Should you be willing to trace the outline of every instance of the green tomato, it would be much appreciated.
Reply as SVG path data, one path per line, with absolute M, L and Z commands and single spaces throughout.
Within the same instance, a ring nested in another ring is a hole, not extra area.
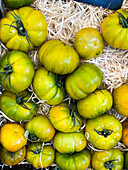
M 60 104 L 55 106 L 50 109 L 49 114 L 49 118 L 53 126 L 58 130 L 62 132 L 75 132 L 79 130 L 82 125 L 83 121 L 82 117 L 77 113 L 76 106 L 77 105 L 73 104 L 70 105 L 66 103 L 60 103 Z
M 64 83 L 62 79 L 63 79 L 63 77 L 55 74 L 46 70 L 44 67 L 42 67 L 38 69 L 35 74 L 33 82 L 33 86 L 34 90 L 38 97 L 42 100 L 46 100 L 45 102 L 48 104 L 52 105 L 56 105 L 60 103 L 64 98 L 66 94 L 64 87 Z
M 0 159 L 3 163 L 8 165 L 11 166 L 16 165 L 22 161 L 23 161 L 24 157 L 25 159 L 26 151 L 26 147 L 25 146 L 20 149 L 19 150 L 15 152 L 11 152 L 7 150 L 1 145 L 0 146 Z
M 119 120 L 112 115 L 108 114 L 103 114 L 105 115 L 99 116 L 99 117 L 87 120 L 86 127 L 85 126 L 85 131 L 88 135 L 89 137 L 88 139 L 96 148 L 101 149 L 110 149 L 114 147 L 120 140 L 122 136 L 122 125 Z
M 107 90 L 96 90 L 95 92 L 89 95 L 85 98 L 78 101 L 77 104 L 77 108 L 80 115 L 85 118 L 94 118 L 99 116 L 99 115 L 103 114 L 111 108 L 112 106 L 113 101 L 112 96 Z
M 28 163 L 32 164 L 34 168 L 45 168 L 50 166 L 53 162 L 55 158 L 55 151 L 53 147 L 49 145 L 47 145 L 43 146 L 43 144 L 38 142 L 39 143 L 32 143 L 27 146 L 26 159 Z
M 62 154 L 58 152 L 56 154 L 56 163 L 59 167 L 60 168 L 63 170 L 84 170 L 89 167 L 91 159 L 91 155 L 89 151 L 85 149 L 84 151 L 83 149 L 83 151 L 71 154 Z
M 54 146 L 57 150 L 58 151 L 63 154 L 68 153 L 78 152 L 82 150 L 86 147 L 87 141 L 85 137 L 84 132 L 80 132 L 68 133 L 57 132 L 54 138 L 53 142 Z
M 38 115 L 40 116 L 37 116 L 31 119 L 30 121 L 25 124 L 26 134 L 25 136 L 32 141 L 36 141 L 47 142 L 51 140 L 54 136 L 55 134 L 55 130 L 51 123 L 47 117 L 43 115 Z M 29 131 L 29 135 L 28 133 Z
M 108 170 L 106 169 L 110 170 L 108 169 L 118 170 L 122 170 L 123 168 L 124 158 L 122 152 L 118 149 L 112 148 L 112 149 L 104 151 L 94 151 L 92 155 L 92 167 L 96 170 Z
M 128 170 L 128 152 L 126 152 L 125 157 L 125 168 L 127 168 Z
M 103 77 L 103 75 L 101 71 L 98 67 L 93 64 L 87 63 L 85 63 L 82 65 L 75 71 L 68 76 L 67 77 L 65 83 L 65 87 L 67 92 L 71 97 L 72 98 L 78 100 L 86 97 L 87 95 L 87 94 L 91 93 L 96 90 L 96 88 L 100 87 Z
M 2 95 L 0 97 L 0 108 L 4 113 L 5 115 L 11 119 L 15 120 L 16 121 L 27 121 L 31 119 L 36 113 L 38 110 L 38 106 L 33 102 L 31 101 L 33 100 L 26 101 L 30 98 L 31 94 L 27 91 L 22 92 L 17 94 L 12 92 L 4 91 Z
M 7 7 L 12 8 L 18 8 L 23 6 L 27 6 L 31 4 L 33 0 L 3 0 L 3 1 Z
M 28 88 L 30 85 L 34 76 L 34 74 L 35 72 L 33 63 L 29 56 L 28 56 L 24 53 L 20 51 L 13 51 L 9 52 L 1 58 L 0 63 L 0 83 L 3 87 L 5 90 L 14 92 L 16 93 L 21 92 Z
M 77 53 L 72 47 L 65 43 L 61 41 L 57 40 L 50 40 L 46 42 L 45 42 L 41 47 L 38 53 L 38 57 L 41 64 L 49 71 L 51 71 L 57 74 L 63 75 L 68 74 L 74 71 L 77 67 L 79 63 L 79 57 Z

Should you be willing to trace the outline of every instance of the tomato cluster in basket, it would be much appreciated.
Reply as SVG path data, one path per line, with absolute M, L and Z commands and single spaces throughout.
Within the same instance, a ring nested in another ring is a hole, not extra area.
M 0 130 L 0 160 L 5 164 L 13 166 L 18 164 L 25 159 L 28 163 L 32 164 L 34 168 L 46 168 L 52 165 L 53 161 L 60 169 L 67 170 L 84 170 L 91 165 L 95 169 L 116 169 L 121 170 L 124 166 L 124 154 L 118 149 L 113 147 L 121 140 L 128 147 L 128 122 L 127 120 L 122 123 L 108 111 L 113 107 L 121 116 L 128 117 L 128 85 L 124 84 L 119 87 L 111 94 L 108 90 L 100 88 L 103 80 L 103 72 L 95 65 L 86 61 L 92 57 L 96 58 L 103 52 L 104 46 L 104 40 L 111 46 L 117 48 L 128 49 L 128 39 L 126 35 L 128 24 L 128 14 L 126 10 L 121 9 L 114 13 L 107 16 L 101 26 L 101 31 L 102 35 L 94 28 L 89 27 L 79 30 L 75 37 L 74 48 L 62 41 L 53 39 L 46 41 L 47 33 L 47 23 L 45 18 L 41 11 L 33 9 L 32 7 L 20 7 L 31 4 L 32 0 L 24 1 L 21 6 L 21 0 L 17 1 L 17 5 L 14 1 L 3 0 L 9 7 L 20 8 L 9 11 L 4 18 L 0 19 L 0 39 L 8 49 L 14 50 L 5 54 L 0 61 L 0 85 L 4 88 L 0 98 L 0 106 L 1 112 L 7 119 L 14 122 L 3 124 Z M 38 52 L 38 60 L 41 66 L 35 70 L 34 65 L 31 59 L 25 52 L 30 51 L 39 46 L 41 46 Z M 37 113 L 44 105 L 37 102 L 31 97 L 34 93 L 41 102 L 50 106 L 48 117 L 42 114 L 38 115 Z M 128 155 L 126 152 L 125 159 L 125 168 L 128 168 Z M 84 63 L 80 63 L 80 57 L 83 58 Z M 96 149 L 91 153 L 90 149 L 92 147 Z M 116 26 L 116 31 L 112 31 Z M 29 89 L 31 84 L 32 90 Z

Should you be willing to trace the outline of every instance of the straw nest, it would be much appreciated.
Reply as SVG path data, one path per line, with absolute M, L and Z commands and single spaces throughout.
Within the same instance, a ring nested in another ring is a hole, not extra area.
M 73 45 L 76 33 L 82 28 L 89 27 L 95 27 L 100 33 L 101 24 L 104 18 L 109 14 L 113 12 L 112 10 L 104 9 L 101 7 L 96 7 L 82 3 L 71 0 L 61 1 L 63 0 L 36 0 L 31 6 L 36 9 L 39 9 L 44 15 L 47 21 L 48 27 L 48 31 L 47 40 L 53 39 L 57 39 L 67 43 L 73 47 Z M 93 63 L 101 69 L 103 73 L 103 81 L 101 86 L 102 90 L 104 88 L 108 90 L 112 93 L 115 88 L 119 87 L 122 83 L 127 83 L 128 71 L 128 50 L 115 49 L 106 44 L 102 54 L 96 59 L 85 60 L 81 59 L 80 64 L 87 62 Z M 36 95 L 33 91 L 32 86 L 28 90 L 32 92 L 32 99 L 38 99 L 38 104 L 41 104 L 37 114 L 42 114 L 48 116 L 48 113 L 51 106 L 44 103 L 44 101 L 39 100 Z M 38 61 L 37 54 L 38 49 L 36 49 L 28 53 L 34 63 L 36 70 L 40 65 Z M 8 119 L 0 110 L 0 126 L 8 122 L 12 122 L 13 120 Z M 127 118 L 119 115 L 114 109 L 110 109 L 109 113 L 114 115 L 116 117 L 122 122 Z M 8 50 L 1 42 L 0 47 L 0 59 L 6 52 L 7 54 Z M 119 141 L 115 147 L 120 149 L 122 152 L 127 151 L 127 147 Z M 128 10 L 128 1 L 124 0 L 122 8 Z M 92 144 L 88 143 L 88 147 L 92 152 L 97 149 L 92 146 Z M 7 10 L 4 6 L 3 11 L 5 14 Z M 0 86 L 0 96 L 3 90 Z M 20 164 L 27 163 L 24 161 Z M 67 100 L 69 99 L 64 99 Z

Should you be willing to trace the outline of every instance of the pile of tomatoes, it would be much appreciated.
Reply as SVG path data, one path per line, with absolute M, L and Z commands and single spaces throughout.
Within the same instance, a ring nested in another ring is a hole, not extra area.
M 112 34 L 118 39 L 114 42 L 110 41 L 108 34 L 115 16 L 114 24 L 119 24 L 119 28 L 118 33 L 127 26 L 126 11 L 121 10 L 107 17 L 102 24 L 101 28 L 102 32 L 102 36 L 95 28 L 85 28 L 80 30 L 75 37 L 74 48 L 59 40 L 51 40 L 45 41 L 47 36 L 47 24 L 44 15 L 39 11 L 27 6 L 19 9 L 21 1 L 19 1 L 17 7 L 14 2 L 8 7 L 19 8 L 9 11 L 4 18 L 0 19 L 0 39 L 11 51 L 5 54 L 0 61 L 0 83 L 4 90 L 0 98 L 0 109 L 8 118 L 16 121 L 12 123 L 7 123 L 2 126 L 0 130 L 0 160 L 5 164 L 13 166 L 19 163 L 25 159 L 28 163 L 32 164 L 34 168 L 47 168 L 54 162 L 60 169 L 67 170 L 85 170 L 91 164 L 94 169 L 123 169 L 124 165 L 124 157 L 122 152 L 118 149 L 113 147 L 121 140 L 128 147 L 128 121 L 121 123 L 118 119 L 108 112 L 113 107 L 122 116 L 128 117 L 128 108 L 127 104 L 128 96 L 128 86 L 126 83 L 115 90 L 112 95 L 108 90 L 100 88 L 103 80 L 103 73 L 96 65 L 89 63 L 79 64 L 80 57 L 87 59 L 98 57 L 102 52 L 104 48 L 104 40 L 113 47 L 127 49 L 127 44 L 122 43 L 119 47 L 119 33 L 117 38 L 116 33 Z M 31 84 L 33 90 L 39 99 L 51 106 L 48 117 L 36 114 L 40 106 L 33 101 L 31 92 L 28 89 Z M 33 62 L 25 52 L 33 50 L 35 46 L 40 46 L 38 53 L 38 60 L 41 67 L 35 70 Z M 91 143 L 98 151 L 91 152 L 87 143 Z M 128 154 L 126 154 L 125 163 L 125 167 L 128 168 Z M 7 6 L 9 1 L 5 0 Z M 29 5 L 24 3 L 21 5 Z M 70 100 L 63 100 L 68 98 Z

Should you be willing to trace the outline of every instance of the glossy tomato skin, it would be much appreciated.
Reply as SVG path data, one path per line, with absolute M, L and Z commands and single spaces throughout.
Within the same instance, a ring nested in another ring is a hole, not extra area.
M 2 126 L 0 131 L 1 131 L 0 133 L 1 143 L 5 149 L 11 152 L 15 152 L 19 150 L 24 146 L 26 145 L 27 141 L 27 140 L 24 135 L 25 131 L 23 127 L 20 125 L 16 123 L 10 123 L 6 124 Z
M 113 169 L 117 170 L 115 169 L 121 170 L 123 169 L 124 157 L 122 153 L 119 149 L 118 149 L 113 148 L 108 150 L 102 151 L 94 151 L 92 155 L 92 167 L 96 170 L 103 169 L 101 170 L 106 170 L 105 166 L 108 165 L 110 166 L 108 167 L 111 167 L 113 166 L 112 170 Z M 111 168 L 106 168 L 109 169 Z M 112 166 L 111 165 L 112 163 Z
M 112 115 L 108 114 L 104 114 L 103 116 L 99 116 L 99 117 L 87 120 L 87 125 L 86 123 L 85 131 L 88 135 L 89 137 L 88 139 L 96 148 L 101 149 L 110 149 L 114 147 L 121 138 L 122 134 L 122 125 L 119 120 Z
M 3 163 L 8 165 L 11 166 L 12 166 L 16 165 L 22 161 L 23 161 L 24 157 L 25 159 L 26 151 L 26 147 L 25 146 L 23 147 L 19 150 L 15 152 L 10 152 L 7 150 L 1 145 L 0 148 L 0 159 Z
M 58 152 L 56 152 L 56 163 L 59 167 L 60 169 L 65 170 L 85 170 L 90 164 L 91 156 L 90 152 L 86 149 L 82 151 L 77 153 L 74 153 L 70 155 L 66 154 L 62 154 Z
M 53 162 L 55 158 L 55 152 L 54 148 L 50 145 L 44 145 L 43 147 L 43 143 L 36 142 L 38 143 L 33 143 L 29 144 L 27 148 L 26 159 L 28 163 L 32 164 L 34 168 L 45 168 L 51 165 Z
M 68 108 L 68 104 L 66 103 L 60 103 L 60 104 L 55 106 L 50 109 L 49 114 L 49 118 L 52 124 L 55 128 L 56 129 L 62 132 L 74 132 L 80 129 L 81 125 L 82 127 L 83 120 L 80 115 L 76 112 L 76 116 L 74 116 L 74 119 L 71 115 L 70 109 Z
M 128 49 L 128 43 L 127 32 L 128 28 L 124 28 L 120 22 L 119 17 L 119 13 L 124 14 L 122 15 L 126 18 L 128 17 L 128 13 L 127 11 L 123 9 L 118 9 L 120 10 L 116 10 L 118 11 L 107 16 L 101 25 L 101 32 L 104 39 L 109 45 L 115 48 L 119 48 L 124 49 L 122 50 Z
M 33 8 L 29 7 L 21 7 L 21 8 L 13 10 L 14 11 L 9 11 L 4 18 L 1 19 L 0 24 L 0 40 L 4 43 L 5 43 L 7 48 L 15 50 L 19 50 L 25 52 L 27 52 L 34 49 L 34 46 L 39 46 L 45 41 L 47 34 L 47 25 L 46 20 L 43 14 L 38 10 L 34 10 Z M 22 24 L 20 23 L 15 22 L 15 17 L 22 22 Z M 13 26 L 17 27 L 17 28 L 11 27 Z M 21 32 L 20 30 L 22 30 L 22 34 Z
M 78 101 L 77 104 L 77 108 L 80 115 L 85 118 L 94 118 L 99 116 L 109 110 L 112 106 L 113 101 L 112 96 L 108 91 L 104 89 L 105 90 L 97 90 L 93 93 L 89 95 L 85 98 Z
M 86 27 L 88 28 L 84 28 L 78 31 L 75 37 L 74 47 L 80 56 L 85 59 L 89 59 L 93 57 L 96 58 L 101 55 L 102 51 L 103 53 L 104 46 L 104 42 L 102 37 L 100 33 L 95 28 L 91 27 Z
M 126 152 L 125 157 L 125 168 L 127 168 L 128 170 L 128 152 Z
M 122 138 L 121 139 L 124 144 L 128 147 L 128 120 L 125 120 L 122 124 L 123 129 L 122 132 Z
M 56 149 L 58 151 L 63 154 L 70 153 L 78 152 L 83 150 L 86 147 L 87 141 L 85 137 L 84 132 L 77 132 L 67 133 L 57 132 L 54 138 L 53 142 L 54 146 Z
M 27 6 L 31 4 L 33 0 L 3 0 L 3 1 L 7 7 L 11 8 L 15 8 L 13 9 L 18 8 L 22 6 Z
M 42 115 L 38 115 L 40 116 L 37 116 L 33 118 L 28 122 L 25 125 L 25 129 L 28 130 L 31 135 L 35 135 L 41 142 L 47 142 L 51 140 L 54 136 L 55 134 L 55 130 L 51 123 L 47 117 Z
M 24 122 L 29 120 L 35 115 L 38 110 L 38 105 L 37 105 L 33 102 L 31 101 L 33 100 L 26 101 L 30 98 L 31 94 L 27 91 L 24 91 L 18 94 L 12 93 L 13 92 L 4 91 L 2 95 L 0 97 L 0 108 L 4 113 L 6 116 L 13 120 L 18 121 L 22 121 Z M 25 99 L 25 103 L 24 101 Z
M 113 106 L 116 111 L 121 115 L 127 117 L 128 117 L 128 103 L 127 105 L 128 97 L 128 84 L 124 84 L 114 90 L 113 93 L 113 102 L 114 102 Z
M 57 40 L 50 40 L 46 42 L 45 42 L 41 47 L 38 53 L 38 57 L 41 64 L 49 71 L 51 71 L 57 74 L 63 75 L 68 74 L 74 71 L 77 67 L 79 63 L 79 57 L 77 53 L 72 47 L 65 43 L 61 41 Z
M 88 63 L 85 63 L 80 66 L 80 67 L 67 77 L 65 83 L 65 87 L 67 92 L 71 97 L 72 98 L 78 100 L 86 97 L 87 95 L 87 94 L 91 93 L 97 89 L 99 87 L 100 87 L 103 77 L 103 75 L 101 71 L 96 65 Z
M 18 51 L 13 51 L 9 52 L 1 58 L 0 63 L 0 84 L 2 85 L 5 90 L 10 91 L 17 93 L 17 92 L 21 92 L 28 88 L 31 83 L 35 72 L 33 63 L 29 57 L 25 53 Z M 6 74 L 3 74 L 3 72 L 5 73 L 6 71 Z M 10 80 L 9 78 L 10 76 Z M 8 72 L 10 73 L 7 73 Z
M 52 105 L 56 105 L 60 103 L 64 98 L 66 94 L 65 90 L 63 85 L 57 84 L 59 83 L 57 79 L 57 75 L 53 74 L 55 73 L 49 72 L 43 67 L 42 67 L 38 69 L 35 74 L 33 81 L 33 86 L 34 90 L 38 97 L 42 100 L 46 100 L 45 102 L 48 104 Z

